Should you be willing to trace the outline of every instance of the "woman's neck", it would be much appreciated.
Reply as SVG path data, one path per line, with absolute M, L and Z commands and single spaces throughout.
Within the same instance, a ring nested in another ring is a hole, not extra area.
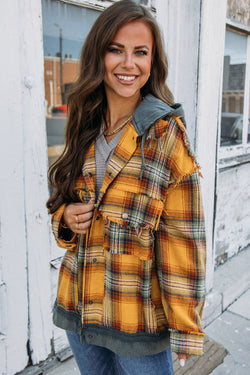
M 107 98 L 107 108 L 106 117 L 107 131 L 111 131 L 117 128 L 123 122 L 131 116 L 135 111 L 141 100 L 141 98 L 140 94 L 135 97 L 125 98 Z

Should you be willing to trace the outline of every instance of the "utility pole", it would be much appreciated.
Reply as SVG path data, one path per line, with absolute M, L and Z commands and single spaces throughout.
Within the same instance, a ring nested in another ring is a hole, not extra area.
M 60 30 L 60 38 L 59 36 L 60 42 L 60 47 L 59 45 L 60 51 L 60 78 L 61 94 L 61 101 L 63 105 L 64 103 L 64 96 L 63 79 L 63 64 L 62 47 L 62 38 L 63 40 L 62 33 L 62 28 L 58 29 Z
M 61 104 L 64 104 L 64 96 L 63 79 L 63 58 L 62 54 L 63 50 L 63 40 L 62 29 L 59 25 L 55 23 L 54 25 L 58 28 L 59 28 L 59 44 L 60 62 L 60 80 L 61 98 Z

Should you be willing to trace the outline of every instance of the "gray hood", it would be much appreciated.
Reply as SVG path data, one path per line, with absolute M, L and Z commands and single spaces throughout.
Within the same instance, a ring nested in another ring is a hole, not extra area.
M 142 180 L 143 173 L 146 168 L 144 153 L 144 147 L 147 134 L 147 130 L 157 121 L 161 119 L 171 115 L 178 116 L 182 117 L 182 120 L 185 126 L 184 112 L 180 104 L 175 104 L 172 106 L 170 106 L 161 100 L 157 98 L 150 94 L 148 94 L 143 100 L 136 110 L 133 116 L 132 121 L 135 128 L 139 136 L 142 136 L 141 145 L 141 150 L 142 162 L 140 174 L 140 180 Z
M 147 129 L 157 121 L 169 115 L 181 116 L 184 122 L 184 112 L 182 106 L 179 104 L 175 104 L 172 106 L 170 106 L 161 100 L 157 98 L 150 94 L 148 94 L 141 103 L 136 110 L 133 116 L 132 122 L 139 136 L 141 136 L 145 133 Z

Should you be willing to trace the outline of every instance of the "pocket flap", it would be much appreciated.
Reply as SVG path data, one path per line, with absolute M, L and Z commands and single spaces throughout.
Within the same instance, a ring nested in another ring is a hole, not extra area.
M 133 228 L 152 229 L 157 230 L 160 218 L 163 208 L 163 202 L 146 195 L 114 189 L 110 189 L 104 197 L 100 209 L 102 213 L 103 217 L 107 218 L 111 221 L 119 223 L 123 225 L 128 226 Z

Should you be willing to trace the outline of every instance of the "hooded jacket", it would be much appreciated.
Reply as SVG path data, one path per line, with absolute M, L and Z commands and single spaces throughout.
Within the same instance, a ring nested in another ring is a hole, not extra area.
M 170 345 L 173 352 L 201 355 L 203 338 L 201 316 L 204 304 L 205 288 L 205 232 L 199 180 L 199 168 L 188 142 L 184 124 L 184 114 L 180 105 L 170 106 L 151 95 L 147 95 L 137 109 L 132 120 L 123 132 L 108 165 L 102 187 L 97 198 L 95 194 L 95 142 L 90 146 L 85 159 L 81 176 L 77 180 L 75 188 L 81 203 L 96 202 L 91 225 L 86 235 L 73 235 L 67 238 L 61 224 L 65 203 L 52 216 L 52 227 L 58 246 L 68 249 L 62 261 L 59 277 L 57 296 L 54 307 L 53 319 L 55 324 L 61 328 L 79 333 L 83 341 L 108 348 L 120 355 L 128 356 L 154 354 L 164 350 Z

